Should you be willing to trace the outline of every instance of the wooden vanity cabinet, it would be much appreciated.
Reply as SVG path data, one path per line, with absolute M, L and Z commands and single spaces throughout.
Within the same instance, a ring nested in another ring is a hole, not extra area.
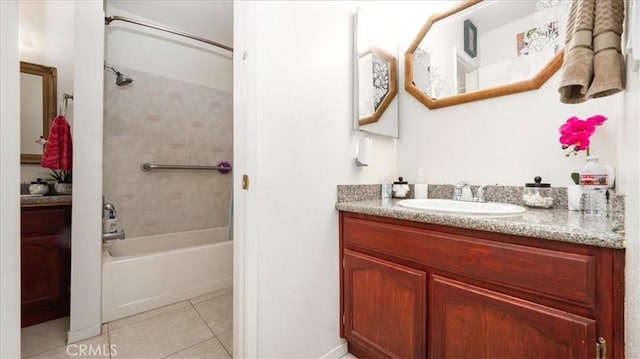
M 23 206 L 21 211 L 21 325 L 24 327 L 69 315 L 70 295 L 69 288 L 70 284 L 71 206 L 66 205 Z
M 624 251 L 613 249 L 419 223 L 345 212 L 340 213 L 341 294 L 342 335 L 349 343 L 349 351 L 359 358 L 522 358 L 526 357 L 569 358 L 594 358 L 602 356 L 605 345 L 608 357 L 623 357 Z M 601 337 L 607 344 L 598 344 Z

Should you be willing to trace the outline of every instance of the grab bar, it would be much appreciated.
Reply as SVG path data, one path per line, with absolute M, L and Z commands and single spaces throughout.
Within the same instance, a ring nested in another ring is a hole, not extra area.
M 147 171 L 163 169 L 176 170 L 217 170 L 222 174 L 226 174 L 232 170 L 232 166 L 227 162 L 219 162 L 217 166 L 203 165 L 175 165 L 157 164 L 143 163 L 141 166 L 141 170 L 146 172 Z

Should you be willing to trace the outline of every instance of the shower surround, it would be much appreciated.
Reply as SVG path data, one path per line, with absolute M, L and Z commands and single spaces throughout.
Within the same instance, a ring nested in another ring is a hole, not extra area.
M 141 163 L 215 165 L 221 161 L 232 162 L 233 118 L 232 93 L 124 68 L 118 68 L 136 81 L 125 87 L 114 86 L 112 76 L 105 72 L 104 91 L 105 96 L 104 113 L 103 190 L 107 200 L 115 205 L 118 213 L 118 228 L 125 230 L 128 238 L 221 227 L 227 227 L 232 188 L 232 174 L 222 175 L 216 171 L 162 170 L 143 172 L 140 168 Z

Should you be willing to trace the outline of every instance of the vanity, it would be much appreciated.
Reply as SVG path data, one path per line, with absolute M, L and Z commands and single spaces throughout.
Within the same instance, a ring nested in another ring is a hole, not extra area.
M 71 196 L 44 196 L 22 198 L 21 213 L 21 326 L 24 327 L 69 315 L 70 294 L 69 289 L 70 284 L 71 250 Z
M 397 200 L 338 201 L 339 219 L 341 336 L 349 342 L 349 351 L 357 357 L 445 358 L 546 357 L 570 357 L 585 358 L 624 357 L 624 238 L 608 228 L 606 223 L 596 223 L 563 209 L 529 209 L 519 216 L 495 217 L 443 214 L 400 207 Z

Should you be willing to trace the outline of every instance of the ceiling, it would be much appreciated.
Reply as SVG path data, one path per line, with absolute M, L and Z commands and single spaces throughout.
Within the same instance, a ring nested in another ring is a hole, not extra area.
M 229 0 L 106 0 L 106 4 L 156 23 L 167 26 L 223 44 L 233 46 L 233 1 Z M 116 10 L 108 11 L 106 16 L 119 15 Z

